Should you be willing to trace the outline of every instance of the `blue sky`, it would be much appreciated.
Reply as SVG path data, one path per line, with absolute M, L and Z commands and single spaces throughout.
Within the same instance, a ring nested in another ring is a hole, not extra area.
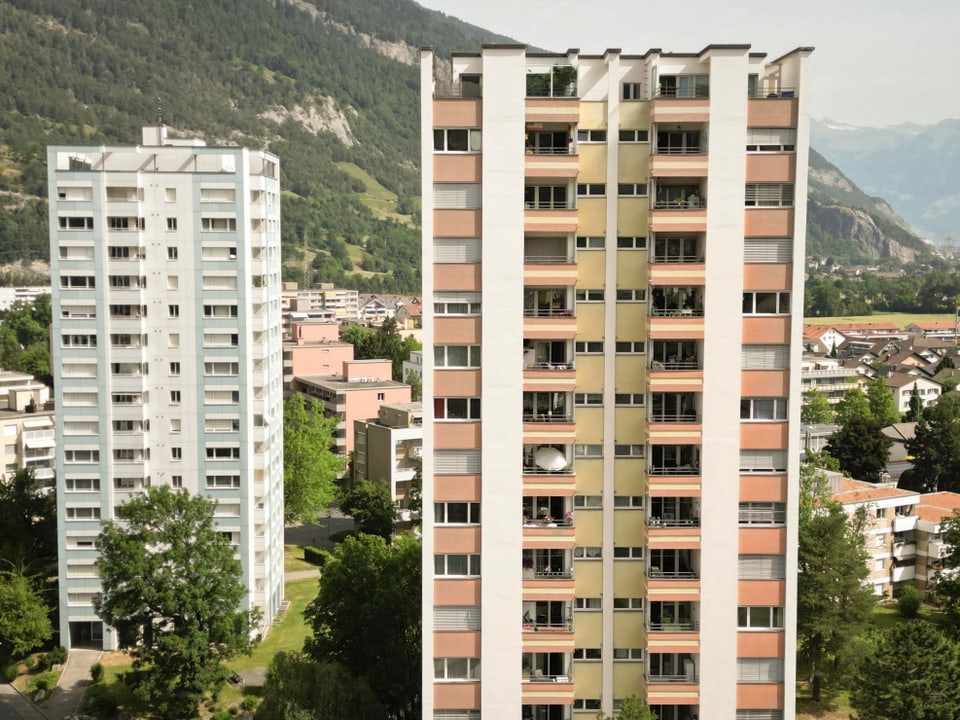
M 652 47 L 681 52 L 697 51 L 712 43 L 744 43 L 774 58 L 798 46 L 814 46 L 812 116 L 848 124 L 879 127 L 906 122 L 931 124 L 947 118 L 960 118 L 960 41 L 960 2 L 956 0 L 741 0 L 684 0 L 680 2 L 632 0 L 416 0 L 422 5 L 529 44 L 560 52 L 572 47 L 587 53 L 599 53 L 608 48 L 621 48 L 624 52 L 641 53 Z

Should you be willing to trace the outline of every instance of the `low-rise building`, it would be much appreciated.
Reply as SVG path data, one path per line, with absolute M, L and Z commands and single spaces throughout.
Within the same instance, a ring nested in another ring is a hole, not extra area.
M 354 420 L 354 478 L 389 483 L 391 493 L 403 520 L 409 520 L 410 506 L 410 490 L 422 452 L 423 431 L 422 426 L 422 404 L 418 402 L 382 404 L 377 418 Z
M 915 393 L 921 400 L 923 407 L 930 405 L 939 398 L 942 388 L 940 384 L 932 379 L 921 375 L 917 375 L 906 372 L 893 372 L 885 378 L 886 387 L 893 393 L 897 408 L 902 413 L 909 412 L 911 399 Z
M 339 327 L 338 323 L 320 322 L 293 323 L 291 331 L 291 339 L 283 343 L 284 388 L 289 391 L 292 387 L 294 377 L 313 375 L 332 375 L 342 369 L 343 363 L 354 360 L 354 345 L 339 341 Z
M 822 394 L 831 404 L 837 404 L 843 397 L 846 390 L 858 384 L 862 386 L 865 379 L 855 367 L 846 367 L 839 359 L 820 357 L 812 357 L 806 356 L 801 363 L 801 386 L 803 391 L 815 390 Z
M 3 469 L 0 478 L 3 482 L 9 481 L 16 472 L 22 469 L 33 469 L 36 479 L 52 483 L 55 475 L 54 468 L 56 442 L 54 428 L 53 405 L 49 398 L 50 389 L 29 374 L 0 370 L 0 432 L 3 438 Z

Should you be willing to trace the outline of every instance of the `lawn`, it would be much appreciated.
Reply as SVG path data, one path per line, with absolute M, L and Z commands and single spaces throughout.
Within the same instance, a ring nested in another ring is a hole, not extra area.
M 285 572 L 291 572 L 309 570 L 316 570 L 317 566 L 308 562 L 304 559 L 303 546 L 292 544 L 287 544 L 285 547 L 285 561 L 284 566 Z M 287 589 L 289 593 L 289 585 Z
M 884 313 L 865 316 L 849 316 L 827 317 L 820 318 L 816 317 L 810 317 L 804 318 L 804 323 L 810 325 L 825 325 L 851 323 L 873 323 L 896 324 L 900 329 L 913 322 L 934 321 L 952 321 L 954 317 L 953 313 L 939 314 Z
M 363 203 L 380 218 L 392 218 L 403 224 L 411 225 L 413 221 L 411 216 L 396 213 L 397 198 L 396 194 L 386 188 L 375 179 L 354 163 L 344 162 L 338 162 L 337 167 L 352 177 L 362 181 L 366 187 L 366 191 L 362 199 Z

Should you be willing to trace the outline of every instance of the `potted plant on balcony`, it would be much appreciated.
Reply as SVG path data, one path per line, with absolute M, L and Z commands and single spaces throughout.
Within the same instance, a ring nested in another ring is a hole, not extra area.
M 577 76 L 577 69 L 572 66 L 553 66 L 553 94 L 555 97 L 562 96 L 574 96 L 576 88 L 575 83 Z

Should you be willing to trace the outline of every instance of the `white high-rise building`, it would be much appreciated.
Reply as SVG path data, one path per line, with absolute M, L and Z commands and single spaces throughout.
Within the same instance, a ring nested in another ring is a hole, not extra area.
M 58 146 L 48 148 L 53 319 L 52 342 L 58 441 L 56 467 L 58 504 L 61 641 L 65 646 L 90 645 L 111 649 L 118 645 L 115 635 L 93 612 L 92 599 L 99 590 L 94 543 L 102 520 L 114 519 L 114 508 L 146 487 L 165 485 L 217 500 L 217 526 L 230 537 L 243 566 L 244 607 L 261 609 L 264 627 L 271 624 L 283 599 L 282 381 L 280 283 L 280 196 L 278 159 L 269 153 L 236 147 L 207 147 L 202 141 L 170 139 L 164 126 L 145 127 L 140 146 Z

